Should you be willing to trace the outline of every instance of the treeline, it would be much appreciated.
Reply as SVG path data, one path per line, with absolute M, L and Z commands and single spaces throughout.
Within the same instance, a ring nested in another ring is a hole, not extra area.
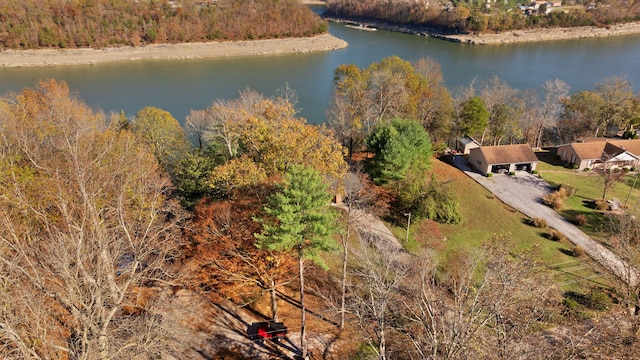
M 625 132 L 627 137 L 635 136 L 634 130 L 640 123 L 640 98 L 634 93 L 633 84 L 621 77 L 609 78 L 600 83 L 595 84 L 593 90 L 586 90 L 571 94 L 569 86 L 559 79 L 546 81 L 540 89 L 520 90 L 514 89 L 497 77 L 481 82 L 472 81 L 469 85 L 451 91 L 445 87 L 439 64 L 431 59 L 422 59 L 412 64 L 397 57 L 390 57 L 363 69 L 352 64 L 339 66 L 335 71 L 333 92 L 328 112 L 329 124 L 342 144 L 355 152 L 365 149 L 365 141 L 370 132 L 377 126 L 398 117 L 416 120 L 426 129 L 435 145 L 436 150 L 449 146 L 453 147 L 457 138 L 465 135 L 474 136 L 482 145 L 496 145 L 520 143 L 528 143 L 534 147 L 553 146 L 571 142 L 576 139 L 603 136 Z
M 328 0 L 326 15 L 330 17 L 381 21 L 398 24 L 437 28 L 450 31 L 475 32 L 505 31 L 523 29 L 551 27 L 604 26 L 619 22 L 635 21 L 640 19 L 640 2 L 634 1 L 630 3 L 617 0 L 600 1 L 587 11 L 587 6 L 576 6 L 567 11 L 555 11 L 545 15 L 543 11 L 527 15 L 515 5 L 529 5 L 526 1 L 517 3 L 513 1 L 492 3 L 489 9 L 484 2 L 460 1 L 447 2 L 441 1 L 434 3 L 427 1 L 406 1 L 394 2 L 392 7 L 386 0 L 363 1 L 359 0 Z
M 125 45 L 135 46 L 156 43 L 196 42 L 309 36 L 327 31 L 326 23 L 307 7 L 294 0 L 277 1 L 269 0 L 230 0 L 208 1 L 185 0 L 173 1 L 92 0 L 67 1 L 63 0 L 8 0 L 0 3 L 0 49 L 74 48 L 79 47 L 103 47 Z

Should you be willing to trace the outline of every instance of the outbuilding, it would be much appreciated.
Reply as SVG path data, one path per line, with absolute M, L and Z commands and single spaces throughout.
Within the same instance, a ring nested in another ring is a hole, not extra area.
M 538 159 L 529 144 L 516 144 L 514 145 L 490 146 L 483 146 L 476 148 L 470 150 L 468 161 L 475 168 L 484 175 L 491 173 L 498 173 L 502 172 L 509 173 L 521 170 L 530 172 L 536 170 Z
M 481 146 L 480 143 L 473 138 L 469 136 L 463 136 L 458 142 L 457 151 L 462 153 L 463 155 L 467 155 L 469 154 L 471 149 L 477 148 Z

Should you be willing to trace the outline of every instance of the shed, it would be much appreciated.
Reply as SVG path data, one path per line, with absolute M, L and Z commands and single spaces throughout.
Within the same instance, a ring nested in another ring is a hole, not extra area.
M 464 155 L 468 155 L 469 154 L 471 149 L 477 148 L 481 146 L 479 142 L 476 141 L 476 140 L 469 136 L 466 136 L 461 138 L 458 142 L 458 146 L 456 150 L 460 152 Z
M 526 144 L 516 144 L 514 145 L 490 146 L 484 146 L 470 150 L 469 159 L 470 164 L 483 174 L 505 172 L 513 172 L 517 170 L 532 171 L 536 169 L 538 160 L 530 145 Z

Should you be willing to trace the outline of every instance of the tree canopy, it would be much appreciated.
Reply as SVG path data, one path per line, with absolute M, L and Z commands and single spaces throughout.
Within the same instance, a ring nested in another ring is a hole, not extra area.
M 427 133 L 417 121 L 396 118 L 386 125 L 379 125 L 367 139 L 367 144 L 374 154 L 373 163 L 373 178 L 375 182 L 381 184 L 403 180 L 409 171 L 419 171 L 427 169 L 432 153 L 431 143 Z
M 0 309 L 1 337 L 0 356 L 23 358 L 119 358 L 170 352 L 159 336 L 161 329 L 151 317 L 142 315 L 152 311 L 151 303 L 139 302 L 139 297 L 146 287 L 168 279 L 173 273 L 168 264 L 175 255 L 179 238 L 177 222 L 181 220 L 181 211 L 166 198 L 168 182 L 148 146 L 129 130 L 110 130 L 103 114 L 94 112 L 71 95 L 65 82 L 40 81 L 37 87 L 0 100 L 0 269 L 3 285 L 2 305 Z M 134 314 L 127 309 L 137 309 Z
M 197 42 L 310 36 L 328 31 L 326 22 L 298 1 L 240 0 L 199 1 L 193 0 L 161 1 L 105 0 L 60 1 L 56 0 L 6 0 L 0 6 L 0 49 L 70 48 L 85 47 L 134 46 L 157 43 Z

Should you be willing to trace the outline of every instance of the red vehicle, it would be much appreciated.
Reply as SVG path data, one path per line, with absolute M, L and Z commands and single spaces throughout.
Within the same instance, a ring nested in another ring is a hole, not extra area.
M 287 333 L 287 329 L 285 325 L 281 322 L 260 322 L 256 323 L 252 323 L 247 332 L 252 341 L 253 340 L 262 342 L 266 339 L 270 339 L 275 342 L 279 342 L 281 338 L 285 337 Z

